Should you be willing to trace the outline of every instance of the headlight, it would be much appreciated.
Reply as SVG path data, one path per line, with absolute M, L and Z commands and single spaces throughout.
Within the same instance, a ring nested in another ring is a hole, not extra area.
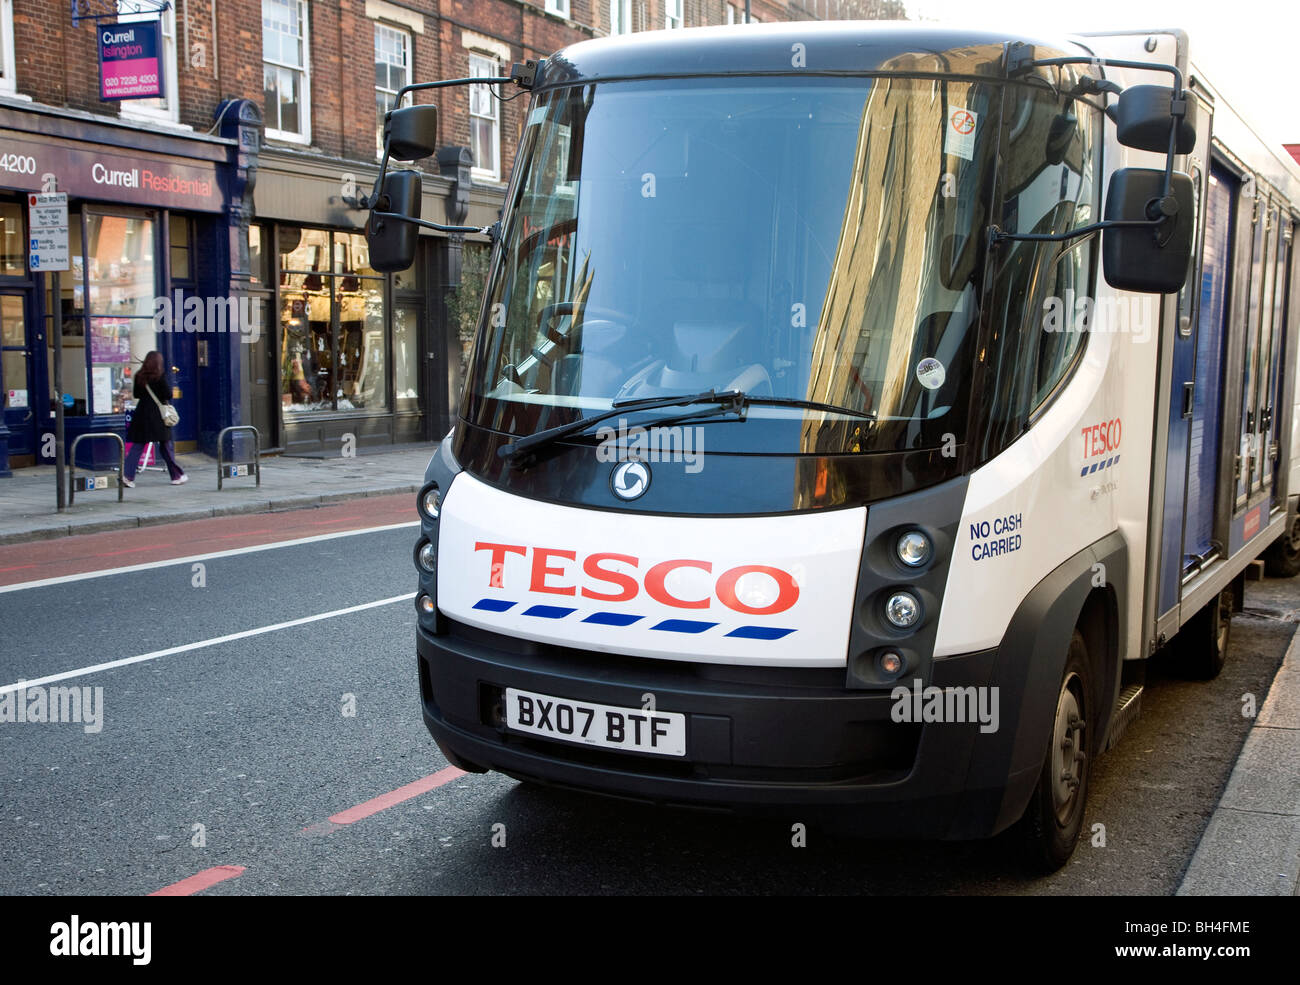
M 885 616 L 889 623 L 899 629 L 910 629 L 919 622 L 921 615 L 921 606 L 919 600 L 909 592 L 899 591 L 891 595 L 885 603 Z
M 878 663 L 881 670 L 888 676 L 895 676 L 901 672 L 905 664 L 903 657 L 899 653 L 892 651 L 888 651 L 881 654 L 878 659 Z
M 428 615 L 433 615 L 436 610 L 436 605 L 430 596 L 426 595 L 420 595 L 417 601 L 417 606 L 421 613 Z
M 435 572 L 436 568 L 436 550 L 431 541 L 425 541 L 419 548 L 417 552 L 417 562 L 419 566 L 423 571 L 431 574 Z
M 896 553 L 899 560 L 906 566 L 910 568 L 919 568 L 929 561 L 933 553 L 933 546 L 927 535 L 919 530 L 910 530 L 900 536 L 896 544 Z
M 440 492 L 436 485 L 432 485 L 423 490 L 418 501 L 419 510 L 424 518 L 435 522 L 439 516 L 441 501 Z

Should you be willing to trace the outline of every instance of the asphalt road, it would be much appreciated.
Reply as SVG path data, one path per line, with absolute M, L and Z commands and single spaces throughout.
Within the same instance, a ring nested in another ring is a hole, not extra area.
M 1216 682 L 1190 682 L 1154 665 L 1140 718 L 1119 747 L 1097 761 L 1086 824 L 1105 826 L 1105 845 L 1084 842 L 1067 868 L 1047 879 L 1023 876 L 1008 838 L 976 843 L 864 842 L 810 828 L 807 847 L 794 848 L 787 824 L 673 812 L 527 787 L 499 775 L 464 775 L 448 769 L 420 720 L 413 645 L 416 618 L 409 599 L 179 652 L 60 682 L 102 688 L 102 730 L 89 733 L 79 723 L 0 723 L 0 894 L 148 894 L 166 887 L 209 894 L 646 893 L 1169 894 L 1175 890 L 1226 780 L 1250 722 L 1241 714 L 1243 693 L 1262 700 L 1300 615 L 1300 582 L 1264 581 L 1248 588 L 1247 610 L 1234 621 L 1229 665 Z M 211 559 L 199 587 L 190 562 L 0 593 L 0 686 L 411 594 L 414 527 L 359 534 Z M 113 563 L 139 564 L 149 556 L 132 553 Z

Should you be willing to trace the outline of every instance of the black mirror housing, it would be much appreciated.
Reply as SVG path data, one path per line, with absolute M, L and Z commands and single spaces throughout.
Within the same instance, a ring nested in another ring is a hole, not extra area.
M 1170 132 L 1174 119 L 1171 109 L 1174 92 L 1172 88 L 1152 85 L 1142 85 L 1126 88 L 1115 103 L 1115 119 L 1118 141 L 1126 147 L 1163 154 L 1168 152 Z M 1191 153 L 1197 141 L 1191 101 L 1187 99 L 1187 113 L 1179 120 L 1175 154 Z
M 387 114 L 385 125 L 386 145 L 391 158 L 402 161 L 413 161 L 423 159 L 433 155 L 437 147 L 438 117 L 437 106 L 430 104 L 405 107 L 391 111 Z
M 1195 220 L 1192 178 L 1176 171 L 1171 179 L 1170 198 L 1163 221 L 1158 226 L 1123 226 L 1106 228 L 1103 232 L 1102 252 L 1104 276 L 1109 285 L 1120 290 L 1162 294 L 1178 292 L 1185 284 L 1193 245 Z M 1105 220 L 1141 220 L 1161 215 L 1155 204 L 1163 198 L 1164 176 L 1163 170 L 1128 168 L 1114 172 L 1110 179 L 1105 207 Z
M 371 268 L 383 272 L 394 272 L 408 269 L 414 261 L 420 228 L 412 223 L 389 217 L 375 216 L 374 212 L 392 212 L 415 219 L 420 219 L 422 195 L 422 181 L 419 173 L 411 169 L 387 172 L 366 226 L 366 237 L 369 247 Z

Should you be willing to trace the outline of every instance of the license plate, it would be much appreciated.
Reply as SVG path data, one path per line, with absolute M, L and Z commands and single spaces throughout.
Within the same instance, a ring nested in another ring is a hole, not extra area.
M 505 691 L 506 724 L 509 729 L 550 739 L 598 747 L 670 756 L 685 756 L 685 714 L 614 706 L 566 699 L 507 687 Z

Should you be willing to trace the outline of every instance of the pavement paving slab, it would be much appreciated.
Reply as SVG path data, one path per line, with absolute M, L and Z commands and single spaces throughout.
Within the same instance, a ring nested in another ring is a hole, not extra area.
M 137 475 L 135 488 L 124 489 L 123 502 L 118 502 L 114 477 L 108 489 L 76 493 L 72 506 L 57 512 L 54 466 L 15 469 L 11 478 L 0 478 L 0 545 L 213 517 L 309 508 L 360 498 L 417 492 L 436 443 L 400 446 L 383 452 L 369 451 L 352 458 L 264 456 L 260 487 L 254 478 L 226 479 L 218 492 L 216 459 L 198 453 L 177 456 L 190 481 L 173 487 L 165 470 L 144 469 Z

